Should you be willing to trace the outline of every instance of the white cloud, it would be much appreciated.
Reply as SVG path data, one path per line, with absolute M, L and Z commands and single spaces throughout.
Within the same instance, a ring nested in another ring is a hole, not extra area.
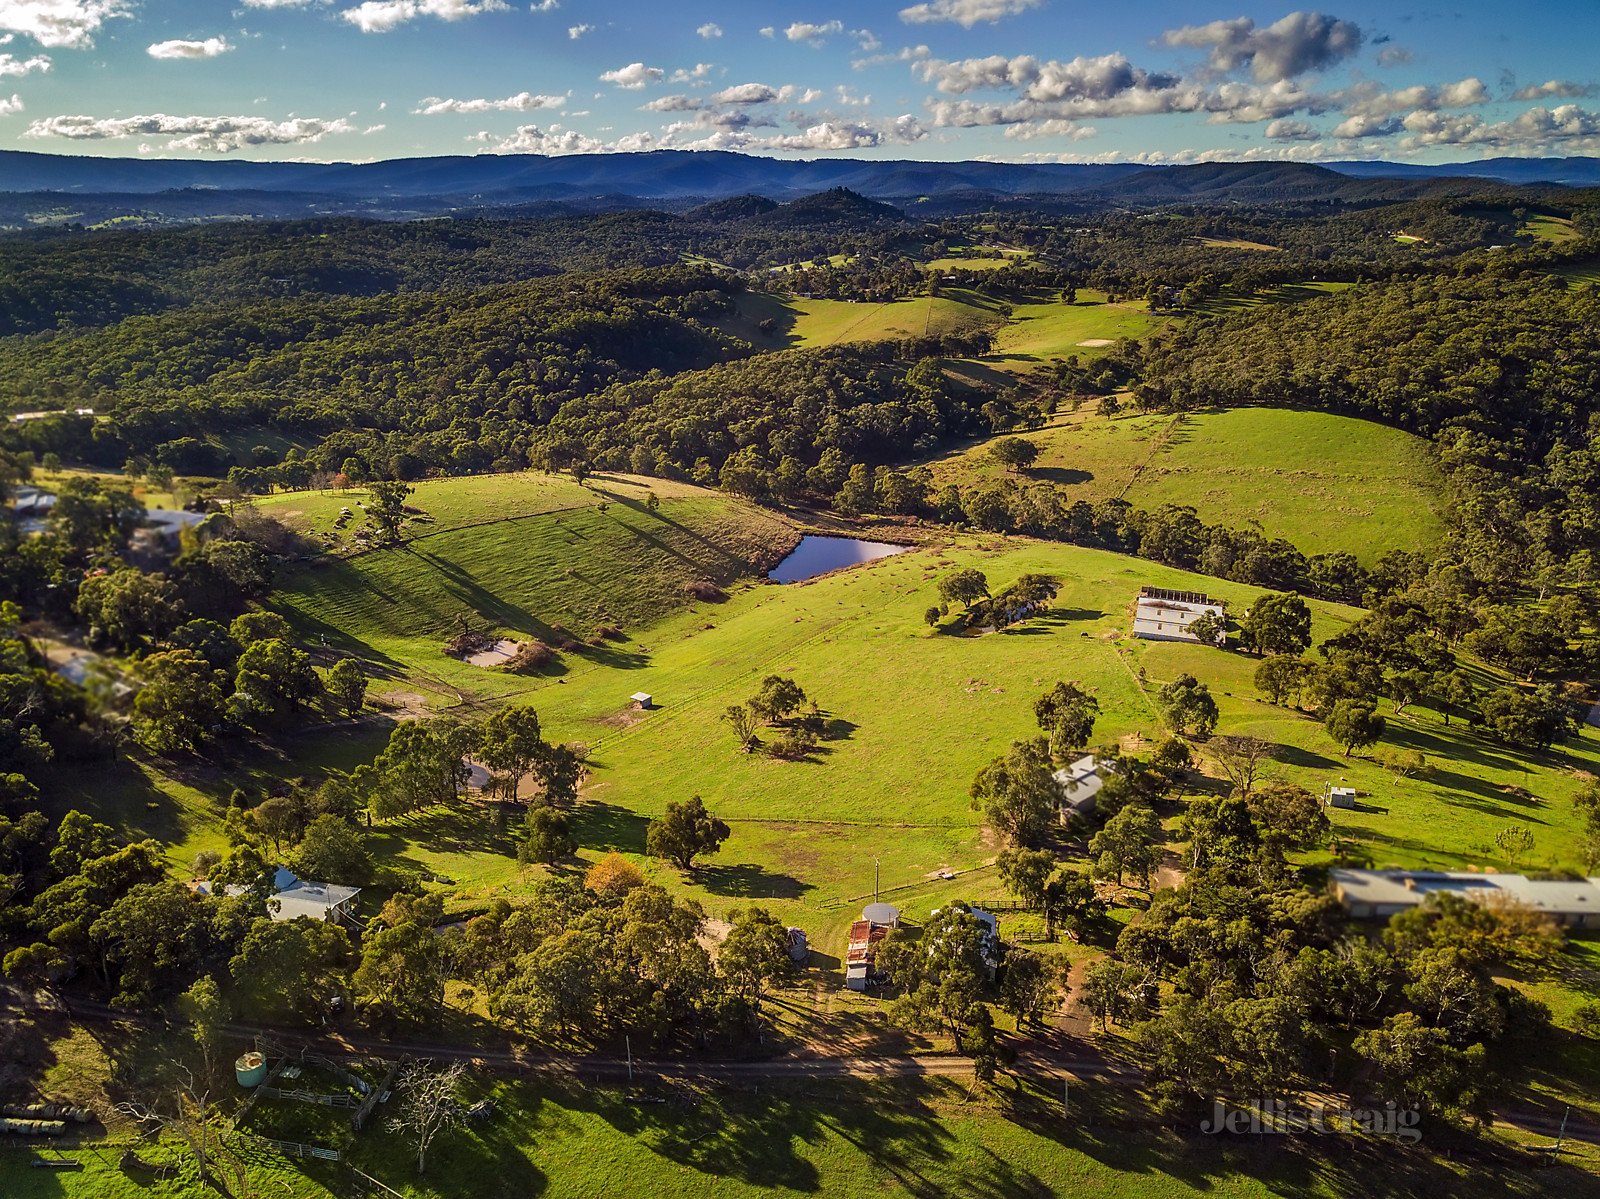
M 1389 136 L 1399 131 L 1401 126 L 1397 117 L 1376 113 L 1351 115 L 1334 127 L 1333 133 L 1335 137 L 1346 139 L 1361 139 Z
M 570 40 L 577 40 L 589 32 L 593 31 L 594 25 L 586 23 L 582 23 L 568 27 L 567 33 Z
M 24 59 L 18 58 L 8 53 L 0 53 L 0 78 L 25 76 L 37 72 L 48 72 L 52 66 L 51 58 L 41 55 Z
M 1380 67 L 1392 67 L 1410 64 L 1414 59 L 1414 53 L 1408 48 L 1396 46 L 1385 46 L 1377 53 L 1376 60 Z
M 840 20 L 835 19 L 823 23 L 795 22 L 789 25 L 784 31 L 786 38 L 792 42 L 805 42 L 814 47 L 821 46 L 829 36 L 843 32 L 843 25 Z
M 308 7 L 314 4 L 325 4 L 330 0 L 241 0 L 245 7 L 249 8 L 270 10 Z
M 932 0 L 900 10 L 901 21 L 914 24 L 941 22 L 952 22 L 969 29 L 980 23 L 994 23 L 1005 17 L 1011 16 L 1039 6 L 1044 0 Z
M 602 73 L 598 78 L 603 82 L 610 83 L 619 88 L 630 90 L 638 90 L 651 83 L 660 82 L 666 73 L 660 68 L 647 66 L 641 62 L 634 62 L 623 67 Z
M 0 30 L 28 36 L 42 46 L 54 48 L 87 48 L 93 46 L 93 38 L 107 19 L 130 16 L 130 6 L 123 0 L 0 0 Z
M 1462 108 L 1486 103 L 1491 99 L 1487 87 L 1477 77 L 1468 77 L 1458 81 L 1435 85 L 1422 84 L 1386 91 L 1369 82 L 1358 83 L 1333 95 L 1331 100 L 1349 115 L 1359 117 L 1380 117 L 1403 113 L 1417 109 Z
M 1267 139 L 1280 141 L 1315 141 L 1321 136 L 1314 127 L 1302 120 L 1279 118 L 1268 122 L 1263 133 Z
M 852 67 L 859 71 L 870 67 L 897 62 L 920 62 L 929 58 L 931 54 L 930 48 L 924 44 L 912 47 L 902 47 L 899 51 L 871 55 L 852 60 Z
M 714 68 L 714 64 L 708 63 L 698 63 L 692 68 L 674 70 L 667 82 L 675 84 L 682 84 L 689 83 L 706 78 Z
M 1063 138 L 1074 141 L 1088 140 L 1096 136 L 1096 130 L 1092 127 L 1061 119 L 1050 119 L 1042 121 L 1008 126 L 1003 136 L 1015 140 L 1032 140 L 1050 138 Z
M 532 125 L 518 127 L 514 134 L 503 138 L 481 131 L 471 139 L 481 144 L 485 153 L 500 154 L 534 154 L 554 156 L 595 153 L 628 152 L 649 149 L 655 142 L 655 136 L 647 132 L 629 135 L 609 143 L 582 133 L 553 125 L 545 129 Z
M 707 39 L 716 39 L 723 37 L 723 30 L 716 22 L 706 22 L 698 27 L 695 31 L 700 38 Z
M 560 0 L 535 0 L 530 5 L 530 11 L 536 13 L 542 13 L 554 11 L 560 7 Z
M 1552 79 L 1540 84 L 1529 85 L 1515 91 L 1511 98 L 1515 100 L 1529 100 L 1551 98 L 1576 98 L 1594 96 L 1600 89 L 1596 84 Z
M 8 99 L 0 94 L 0 117 L 12 115 L 24 111 L 24 104 L 19 94 L 14 94 Z
M 381 33 L 390 31 L 419 17 L 428 16 L 451 22 L 484 13 L 509 11 L 510 5 L 503 0 L 365 0 L 361 4 L 341 12 L 342 18 L 366 33 Z
M 913 115 L 906 114 L 887 121 L 873 122 L 825 121 L 809 127 L 796 134 L 774 136 L 761 141 L 762 148 L 790 151 L 833 151 L 871 148 L 890 143 L 909 144 L 927 137 L 927 131 Z
M 1248 66 L 1255 80 L 1265 83 L 1277 82 L 1336 63 L 1356 53 L 1364 37 L 1358 25 L 1314 12 L 1293 12 L 1267 27 L 1258 28 L 1252 18 L 1242 17 L 1168 30 L 1162 36 L 1167 45 L 1208 49 L 1208 63 L 1218 71 L 1231 72 Z
M 864 52 L 873 52 L 882 48 L 882 42 L 870 29 L 862 28 L 850 30 L 850 36 L 856 39 L 859 49 Z
M 226 153 L 246 146 L 311 144 L 326 136 L 356 132 L 347 119 L 293 118 L 281 121 L 249 116 L 181 116 L 154 114 L 119 118 L 97 118 L 81 115 L 60 115 L 32 122 L 22 135 L 31 138 L 62 138 L 72 140 L 102 140 L 135 137 L 160 137 L 168 139 L 166 149 Z
M 760 36 L 770 39 L 775 37 L 776 30 L 771 26 L 764 26 L 759 29 Z
M 150 57 L 158 59 L 195 59 L 214 58 L 235 48 L 222 35 L 201 40 L 173 39 L 152 44 L 147 47 L 147 52 Z
M 646 111 L 667 112 L 680 112 L 695 111 L 704 107 L 704 102 L 700 98 L 679 94 L 671 94 L 652 100 L 642 106 Z
M 711 97 L 712 103 L 743 105 L 767 103 L 782 99 L 781 90 L 762 83 L 752 82 L 730 86 L 716 93 Z
M 528 111 L 561 107 L 569 100 L 569 94 L 551 95 L 533 94 L 525 91 L 500 99 L 489 99 L 485 98 L 462 100 L 431 97 L 421 100 L 413 113 L 420 115 L 432 115 L 487 112 L 492 111 Z
M 1534 152 L 1561 147 L 1593 150 L 1600 147 L 1600 114 L 1572 103 L 1554 108 L 1534 107 L 1507 121 L 1488 123 L 1476 114 L 1448 114 L 1430 111 L 1417 111 L 1406 116 L 1402 122 L 1406 135 L 1401 141 L 1402 148 L 1409 150 L 1441 146 L 1476 146 Z

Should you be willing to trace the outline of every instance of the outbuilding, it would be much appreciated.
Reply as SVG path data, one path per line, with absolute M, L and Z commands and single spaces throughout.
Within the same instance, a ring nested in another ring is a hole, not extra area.
M 1064 824 L 1069 822 L 1073 817 L 1087 815 L 1095 809 L 1097 796 L 1104 784 L 1100 764 L 1096 758 L 1089 754 L 1055 771 L 1052 776 L 1060 796 L 1059 819 Z
M 1145 586 L 1134 604 L 1133 636 L 1140 639 L 1208 644 L 1190 630 L 1190 624 L 1204 616 L 1214 616 L 1219 623 L 1226 620 L 1226 603 L 1201 593 Z
M 1424 903 L 1431 894 L 1451 894 L 1479 903 L 1520 905 L 1544 914 L 1563 927 L 1579 929 L 1600 929 L 1600 878 L 1575 879 L 1532 879 L 1520 874 L 1386 870 L 1382 871 L 1335 869 L 1328 872 L 1334 893 L 1353 918 L 1384 919 Z
M 650 693 L 636 692 L 630 697 L 632 704 L 635 709 L 648 711 L 654 709 L 653 697 Z

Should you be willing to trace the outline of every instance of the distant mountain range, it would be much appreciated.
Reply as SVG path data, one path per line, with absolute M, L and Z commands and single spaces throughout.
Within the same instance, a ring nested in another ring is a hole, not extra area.
M 1445 165 L 1368 162 L 1327 163 L 1228 163 L 1159 167 L 1139 165 L 773 159 L 718 151 L 674 151 L 553 157 L 504 155 L 458 156 L 331 164 L 87 157 L 0 150 L 0 191 L 7 214 L 54 199 L 70 206 L 92 196 L 132 208 L 161 211 L 179 219 L 207 216 L 359 211 L 398 215 L 549 202 L 587 207 L 623 207 L 644 202 L 675 208 L 744 196 L 788 200 L 841 187 L 915 212 L 1014 204 L 1026 197 L 1095 205 L 1241 200 L 1359 201 L 1420 194 L 1467 180 L 1507 184 L 1600 185 L 1600 158 L 1500 158 Z

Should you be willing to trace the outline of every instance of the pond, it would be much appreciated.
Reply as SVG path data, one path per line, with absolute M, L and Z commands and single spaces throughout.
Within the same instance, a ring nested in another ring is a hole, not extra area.
M 805 535 L 789 555 L 767 574 L 767 578 L 777 583 L 792 583 L 806 580 L 831 571 L 906 552 L 911 546 L 841 537 Z

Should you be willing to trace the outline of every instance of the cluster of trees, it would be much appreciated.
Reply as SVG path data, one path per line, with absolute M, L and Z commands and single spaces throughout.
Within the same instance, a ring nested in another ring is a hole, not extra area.
M 1060 583 L 1054 576 L 1028 572 L 997 593 L 992 593 L 986 576 L 977 568 L 963 568 L 943 577 L 938 584 L 939 604 L 930 606 L 925 613 L 926 623 L 936 628 L 948 616 L 951 604 L 961 603 L 960 626 L 966 628 L 1005 629 L 1046 611 L 1059 590 Z
M 1114 955 L 1089 967 L 1080 997 L 1098 1019 L 1127 1026 L 1164 1101 L 1175 1107 L 1209 1104 L 1216 1094 L 1272 1095 L 1331 1083 L 1368 1090 L 1403 1107 L 1481 1120 L 1487 1110 L 1494 1070 L 1514 1071 L 1519 1045 L 1546 1032 L 1550 1014 L 1540 1003 L 1494 980 L 1509 967 L 1536 973 L 1555 964 L 1560 936 L 1546 919 L 1522 908 L 1494 908 L 1443 894 L 1393 919 L 1379 939 L 1348 929 L 1332 895 L 1308 888 L 1283 862 L 1284 839 L 1268 824 L 1272 807 L 1237 796 L 1191 803 L 1184 830 L 1191 843 L 1188 875 L 1180 887 L 1163 891 L 1119 934 Z
M 808 757 L 828 731 L 829 721 L 815 699 L 808 699 L 803 688 L 791 677 L 775 674 L 764 677 L 756 694 L 743 703 L 730 705 L 721 716 L 735 735 L 743 752 L 748 753 L 764 750 L 770 757 L 794 761 Z M 759 734 L 766 728 L 776 728 L 777 733 L 770 742 L 763 743 Z

